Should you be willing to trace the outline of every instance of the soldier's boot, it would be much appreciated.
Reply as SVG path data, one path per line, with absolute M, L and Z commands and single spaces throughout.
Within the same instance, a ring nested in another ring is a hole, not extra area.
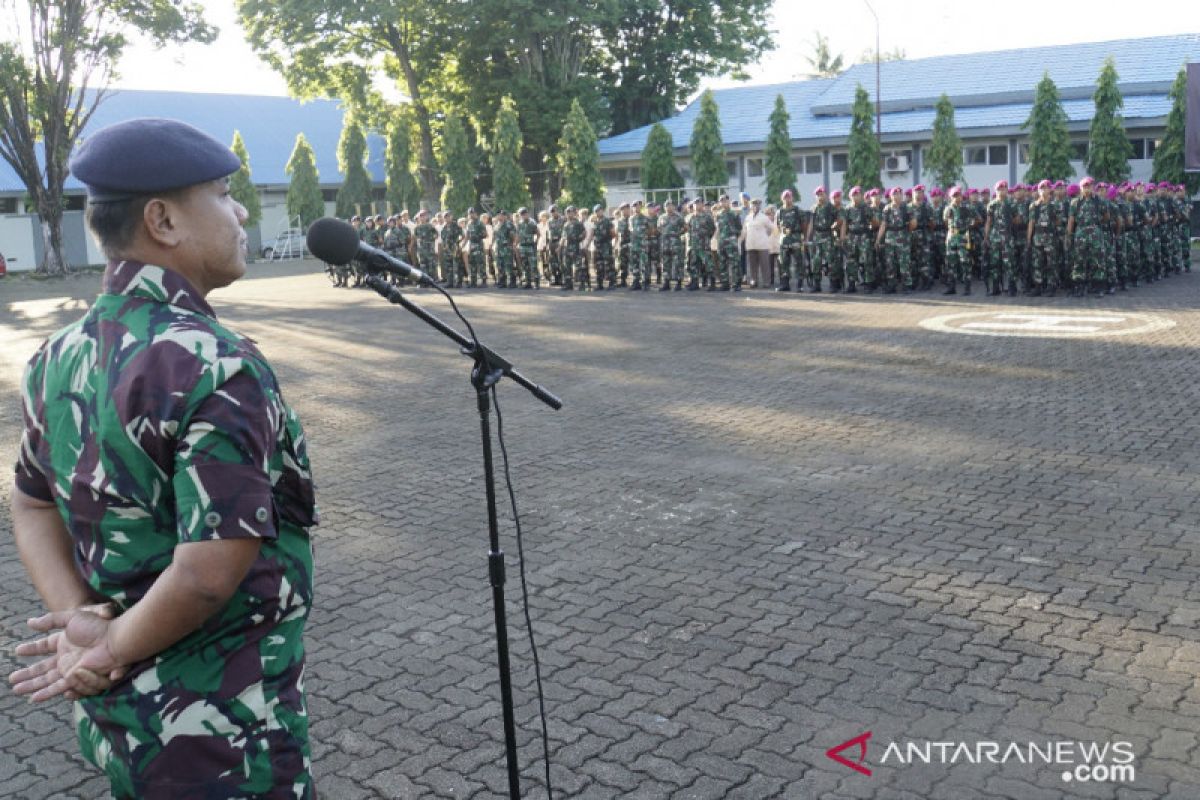
M 782 278 L 779 286 L 774 290 L 777 292 L 790 292 L 790 279 L 787 277 Z
M 699 281 L 696 277 L 690 278 L 687 288 L 688 291 L 696 291 L 700 289 Z
M 662 281 L 662 284 L 659 289 L 660 292 L 670 291 L 671 287 L 669 279 L 665 281 Z
M 623 275 L 620 280 L 618 285 L 622 288 L 624 288 L 628 286 L 627 278 Z
M 675 291 L 682 291 L 683 287 L 682 284 L 682 280 L 677 280 L 675 284 Z
M 856 285 L 856 281 L 850 280 L 847 287 L 846 292 L 848 294 L 854 294 L 857 292 Z
M 640 278 L 635 277 L 629 291 L 636 291 L 641 290 L 642 286 Z

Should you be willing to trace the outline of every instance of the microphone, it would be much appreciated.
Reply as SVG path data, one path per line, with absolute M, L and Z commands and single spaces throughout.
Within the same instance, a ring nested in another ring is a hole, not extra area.
M 329 264 L 344 265 L 357 258 L 365 262 L 368 271 L 384 271 L 393 272 L 414 279 L 420 282 L 435 283 L 426 273 L 381 250 L 366 244 L 359 239 L 358 234 L 350 224 L 332 217 L 323 217 L 312 223 L 307 232 L 306 241 L 309 251 L 319 259 Z

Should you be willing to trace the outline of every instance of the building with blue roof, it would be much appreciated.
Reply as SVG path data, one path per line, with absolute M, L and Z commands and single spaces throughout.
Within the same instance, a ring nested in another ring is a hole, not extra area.
M 83 136 L 113 123 L 143 116 L 169 117 L 188 122 L 221 141 L 232 143 L 235 130 L 241 133 L 248 152 L 252 179 L 260 191 L 264 218 L 250 233 L 252 254 L 258 250 L 259 241 L 268 241 L 288 226 L 285 195 L 289 181 L 285 168 L 298 134 L 303 133 L 314 152 L 320 182 L 329 214 L 333 212 L 336 191 L 344 179 L 337 162 L 337 144 L 343 128 L 345 110 L 339 101 L 318 99 L 304 102 L 286 97 L 109 89 L 84 130 Z M 40 259 L 42 246 L 37 217 L 24 211 L 25 187 L 10 165 L 0 158 L 0 250 L 13 270 L 32 269 Z M 85 199 L 84 187 L 71 176 L 65 183 L 67 211 L 63 222 L 68 261 L 74 265 L 103 263 L 103 257 L 85 229 L 82 217 Z M 367 168 L 381 197 L 384 184 L 384 139 L 369 133 Z
M 1189 61 L 1200 61 L 1200 33 L 977 53 L 888 62 L 881 64 L 881 116 L 884 186 L 909 186 L 923 181 L 922 151 L 931 141 L 936 102 L 944 91 L 955 106 L 955 124 L 964 145 L 964 172 L 968 185 L 990 185 L 1000 179 L 1018 183 L 1026 171 L 1028 133 L 1021 128 L 1031 114 L 1036 85 L 1047 72 L 1056 83 L 1072 134 L 1076 174 L 1082 177 L 1096 80 L 1108 56 L 1114 59 L 1124 100 L 1123 121 L 1133 147 L 1132 179 L 1149 180 L 1154 151 L 1164 131 L 1170 104 L 1168 92 L 1180 68 Z M 854 94 L 860 84 L 875 102 L 875 64 L 858 64 L 834 78 L 714 90 L 726 152 L 730 190 L 761 196 L 765 188 L 765 143 L 776 95 L 781 95 L 787 108 L 798 190 L 806 197 L 818 186 L 842 187 L 847 164 L 847 145 Z M 640 159 L 651 125 L 599 141 L 600 160 L 610 205 L 641 197 Z M 676 145 L 677 166 L 692 189 L 688 144 L 700 104 L 698 98 L 676 115 L 662 122 Z

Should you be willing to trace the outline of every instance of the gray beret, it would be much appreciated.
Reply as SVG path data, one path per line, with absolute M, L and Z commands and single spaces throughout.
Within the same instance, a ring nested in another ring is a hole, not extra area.
M 241 168 L 240 160 L 229 147 L 191 125 L 175 120 L 160 118 L 138 118 L 110 125 L 88 136 L 71 157 L 69 167 L 72 174 L 87 187 L 90 202 L 112 202 L 126 200 L 136 195 L 182 188 L 225 177 Z

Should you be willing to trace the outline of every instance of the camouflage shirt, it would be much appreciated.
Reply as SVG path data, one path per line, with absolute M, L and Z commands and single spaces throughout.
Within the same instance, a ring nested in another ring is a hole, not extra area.
M 661 219 L 658 228 L 662 241 L 662 249 L 668 252 L 674 252 L 681 249 L 684 224 L 684 219 L 677 211 L 667 212 Z
M 472 246 L 472 250 L 482 246 L 487 234 L 486 227 L 482 221 L 477 219 L 467 221 L 464 234 L 467 240 Z
M 987 205 L 987 217 L 991 224 L 989 231 L 989 237 L 993 239 L 1008 238 L 1012 235 L 1013 223 L 1017 213 L 1015 204 L 1012 200 L 996 197 Z
M 416 225 L 413 232 L 413 238 L 419 251 L 431 254 L 434 250 L 435 244 L 438 238 L 438 230 L 430 222 L 424 222 Z
M 611 252 L 612 246 L 612 238 L 615 227 L 613 219 L 609 217 L 605 216 L 596 221 L 593 228 L 593 241 L 596 251 Z
M 493 245 L 497 253 L 511 253 L 513 240 L 516 235 L 516 227 L 510 219 L 507 219 L 502 222 L 497 224 L 494 229 Z
M 586 228 L 585 224 L 577 219 L 572 220 L 567 220 L 565 224 L 562 228 L 562 237 L 568 249 L 574 251 L 578 251 L 582 242 L 586 236 Z
M 793 244 L 798 242 L 803 238 L 805 215 L 799 206 L 794 205 L 789 208 L 785 206 L 780 208 L 778 214 L 778 222 L 782 235 L 782 244 Z
M 463 230 L 458 224 L 456 220 L 452 219 L 439 231 L 439 240 L 442 246 L 443 252 L 453 252 L 459 245 L 463 237 Z
M 516 229 L 519 247 L 532 248 L 536 246 L 537 239 L 539 231 L 537 223 L 533 220 L 529 219 L 516 224 Z
M 307 528 L 317 522 L 313 488 L 303 429 L 282 395 L 272 369 L 253 343 L 223 326 L 198 292 L 176 272 L 130 260 L 108 264 L 101 294 L 84 317 L 51 336 L 30 360 L 23 381 L 24 430 L 16 470 L 18 487 L 33 496 L 54 501 L 74 544 L 75 563 L 89 585 L 124 611 L 139 602 L 172 561 L 176 545 L 222 539 L 260 538 L 261 551 L 229 602 L 192 633 L 152 658 L 131 666 L 129 674 L 108 691 L 76 702 L 77 732 L 84 756 L 105 771 L 117 796 L 160 796 L 168 788 L 176 794 L 310 796 L 309 749 L 302 676 L 304 664 L 303 630 L 312 596 L 312 553 Z
M 719 239 L 725 242 L 737 240 L 742 228 L 742 221 L 740 215 L 736 210 L 730 208 L 722 211 L 717 217 L 716 221 Z
M 1085 197 L 1081 195 L 1072 201 L 1070 207 L 1070 217 L 1075 220 L 1075 230 L 1087 227 L 1098 227 L 1102 225 L 1103 219 L 1107 212 L 1103 201 L 1096 195 Z
M 831 236 L 833 226 L 837 220 L 839 209 L 829 202 L 815 204 L 811 211 L 812 227 L 812 236 L 824 238 Z

